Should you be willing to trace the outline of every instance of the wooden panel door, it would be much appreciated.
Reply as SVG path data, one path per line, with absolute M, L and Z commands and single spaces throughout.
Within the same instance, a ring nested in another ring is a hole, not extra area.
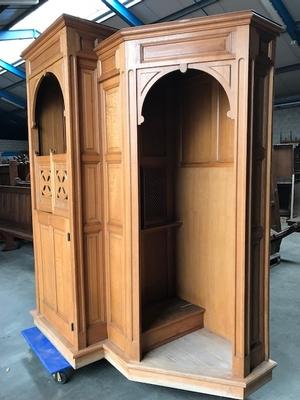
M 64 336 L 71 344 L 74 339 L 74 307 L 73 280 L 71 264 L 71 249 L 69 233 L 69 222 L 67 218 L 43 212 L 38 212 L 38 222 L 39 240 L 38 247 L 40 266 L 40 310 L 42 314 L 60 334 Z
M 68 168 L 68 156 L 66 138 L 65 110 L 63 93 L 57 77 L 51 73 L 47 73 L 41 80 L 37 94 L 35 116 L 37 129 L 35 133 L 36 137 L 35 150 L 33 158 L 34 171 L 33 186 L 34 184 L 36 217 L 35 241 L 38 259 L 37 267 L 39 283 L 38 287 L 39 305 L 39 311 L 42 317 L 62 336 L 73 345 L 75 340 L 75 300 L 74 296 L 75 290 L 75 278 L 72 272 L 73 267 L 70 237 L 70 176 Z
M 70 237 L 69 194 L 67 159 L 66 154 L 55 154 L 51 152 L 49 156 L 34 156 L 36 192 L 37 233 L 35 238 L 38 255 L 39 297 L 40 313 L 51 325 L 61 335 L 73 344 L 74 338 L 75 301 L 74 296 L 75 279 L 72 273 L 72 257 Z

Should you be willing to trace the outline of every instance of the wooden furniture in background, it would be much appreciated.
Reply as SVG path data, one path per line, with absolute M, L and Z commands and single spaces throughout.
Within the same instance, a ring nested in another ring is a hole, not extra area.
M 16 160 L 11 160 L 6 164 L 0 164 L 0 185 L 12 185 L 12 186 L 16 185 L 19 180 L 25 181 L 29 174 L 29 163 L 23 164 L 25 163 L 21 163 Z M 29 180 L 28 182 L 28 186 L 30 184 Z
M 129 379 L 242 399 L 270 379 L 275 363 L 269 359 L 268 322 L 269 274 L 271 119 L 275 39 L 281 27 L 250 11 L 229 14 L 125 29 L 115 33 L 99 25 L 66 16 L 60 18 L 24 52 L 27 67 L 33 212 L 37 285 L 37 309 L 34 313 L 35 322 L 75 368 L 105 357 Z M 55 94 L 49 95 L 48 87 L 55 87 Z M 93 52 L 96 37 L 101 40 Z
M 10 185 L 9 165 L 10 164 L 0 164 L 0 185 Z
M 284 144 L 277 144 L 273 145 L 273 149 L 272 168 L 275 181 L 277 185 L 280 210 L 280 215 L 287 217 L 292 221 L 296 221 L 294 217 L 300 217 L 300 162 L 299 164 L 300 156 L 300 145 L 293 143 L 286 143 Z
M 9 161 L 9 173 L 10 185 L 17 185 L 30 186 L 30 172 L 29 174 L 30 168 L 29 163 L 27 155 L 22 155 L 17 158 L 21 159 L 19 160 L 18 159 Z M 20 160 L 23 158 L 25 159 L 21 162 Z
M 279 207 L 279 197 L 278 192 L 277 181 L 278 177 L 276 176 L 279 172 L 275 170 L 278 168 L 275 164 L 274 152 L 274 148 L 273 146 L 272 153 L 271 178 L 271 184 L 270 201 L 271 199 L 270 208 L 270 228 L 276 232 L 280 232 L 281 230 L 280 210 Z
M 27 240 L 32 240 L 32 227 L 31 204 L 31 192 L 30 187 L 10 186 L 0 185 L 0 232 L 5 242 L 4 248 L 1 250 L 11 250 L 16 249 L 18 245 L 15 240 L 15 238 L 19 238 Z
M 270 246 L 270 266 L 274 266 L 280 264 L 280 250 L 281 240 L 274 240 L 274 235 L 281 233 L 281 222 L 279 206 L 279 202 L 278 189 L 276 179 L 274 172 L 274 150 L 272 150 L 272 155 L 271 178 L 270 203 L 270 233 L 271 237 Z
M 16 160 L 12 160 L 6 165 L 0 165 L 0 183 L 0 233 L 1 237 L 5 242 L 3 249 L 4 251 L 17 249 L 19 243 L 14 240 L 17 238 L 28 240 L 32 240 L 32 228 L 31 205 L 30 182 L 25 180 L 28 176 L 29 168 L 29 164 L 20 163 Z

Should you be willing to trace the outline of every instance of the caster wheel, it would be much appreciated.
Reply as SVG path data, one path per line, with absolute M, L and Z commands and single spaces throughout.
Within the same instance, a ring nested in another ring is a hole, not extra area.
M 55 382 L 59 384 L 63 384 L 67 383 L 68 379 L 68 378 L 67 374 L 63 371 L 59 371 L 53 374 L 52 375 L 53 378 Z

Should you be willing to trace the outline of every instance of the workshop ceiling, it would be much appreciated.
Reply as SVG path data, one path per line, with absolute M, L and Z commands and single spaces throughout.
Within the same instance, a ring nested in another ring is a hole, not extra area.
M 280 104 L 291 102 L 298 104 L 300 99 L 300 0 L 294 0 L 174 0 L 170 1 L 154 0 L 143 0 L 139 1 L 124 1 L 132 5 L 129 10 L 145 24 L 169 20 L 184 19 L 248 9 L 252 9 L 284 26 L 284 31 L 280 36 L 277 42 L 275 84 L 275 102 Z M 26 127 L 26 92 L 25 81 L 11 72 L 2 70 L 0 75 L 0 138 L 18 138 L 25 135 Z M 43 6 L 46 0 L 41 0 L 36 4 L 2 5 L 0 0 L 0 34 L 13 26 L 29 13 L 34 12 L 37 7 Z M 110 12 L 101 13 L 101 18 L 91 14 L 91 19 L 96 20 L 113 27 L 120 28 L 128 26 L 120 17 Z M 24 71 L 24 63 L 17 60 L 15 66 Z M 27 3 L 25 1 L 18 0 L 19 3 Z M 4 92 L 6 98 L 1 96 Z M 37 29 L 33 25 L 31 29 Z

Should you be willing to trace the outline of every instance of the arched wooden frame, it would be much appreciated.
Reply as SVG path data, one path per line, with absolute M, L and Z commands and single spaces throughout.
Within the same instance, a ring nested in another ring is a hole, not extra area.
M 193 68 L 186 70 L 170 67 L 168 74 L 158 74 L 152 77 L 142 93 L 144 99 L 142 111 L 145 118 L 138 128 L 139 167 L 140 235 L 140 262 L 142 318 L 142 353 L 160 344 L 152 333 L 151 316 L 153 304 L 158 304 L 165 314 L 164 307 L 175 315 L 186 303 L 191 304 L 196 315 L 194 325 L 189 325 L 190 330 L 197 330 L 203 327 L 199 321 L 204 308 L 207 316 L 205 327 L 218 335 L 227 338 L 232 346 L 234 342 L 234 316 L 233 300 L 224 306 L 222 311 L 219 296 L 224 304 L 229 295 L 233 299 L 234 287 L 234 261 L 232 249 L 224 254 L 229 270 L 224 280 L 228 283 L 226 289 L 222 290 L 223 283 L 220 277 L 220 259 L 213 255 L 211 270 L 206 270 L 210 257 L 199 255 L 198 235 L 192 236 L 194 222 L 189 209 L 195 213 L 195 224 L 201 233 L 208 229 L 209 222 L 205 215 L 218 215 L 222 220 L 222 224 L 226 224 L 226 218 L 221 215 L 224 206 L 231 218 L 228 224 L 230 233 L 234 233 L 234 189 L 233 182 L 235 174 L 234 163 L 234 122 L 229 116 L 229 99 L 224 88 L 216 78 L 205 71 Z M 212 236 L 221 243 L 226 242 L 226 228 L 221 234 L 216 226 L 210 228 L 210 235 L 200 235 L 202 244 L 213 251 Z M 215 296 L 207 292 L 206 281 L 211 285 L 217 275 Z M 205 196 L 199 192 L 212 194 L 214 200 L 211 204 L 205 204 Z M 164 337 L 163 330 L 160 334 L 163 343 L 172 339 L 172 328 L 169 328 L 170 337 Z M 187 275 L 195 276 L 191 282 L 187 279 Z M 222 314 L 226 315 L 226 325 L 222 321 Z M 195 192 L 199 194 L 199 199 L 194 196 L 193 190 L 196 186 Z M 215 202 L 218 195 L 225 200 Z M 156 332 L 161 328 L 155 326 Z M 172 314 L 170 319 L 177 318 Z
M 65 103 L 63 93 L 60 82 L 56 75 L 51 72 L 46 72 L 38 82 L 35 91 L 33 106 L 33 116 L 34 126 L 36 129 L 36 136 L 37 134 L 35 152 L 41 155 L 48 155 L 52 152 L 53 153 L 62 154 L 66 153 L 66 130 L 64 112 L 65 114 Z
M 236 112 L 236 103 L 231 85 L 231 71 L 232 67 L 230 64 L 222 65 L 204 65 L 200 63 L 196 63 L 194 64 L 185 64 L 147 69 L 138 71 L 137 83 L 138 85 L 138 100 L 137 117 L 138 125 L 142 124 L 144 119 L 142 112 L 144 102 L 148 93 L 155 83 L 167 75 L 175 71 L 179 71 L 183 73 L 189 70 L 197 70 L 206 73 L 216 80 L 219 83 L 226 94 L 229 104 L 229 110 L 227 114 L 228 118 L 234 119 Z
M 143 113 L 146 100 L 156 86 L 166 78 L 171 76 L 177 72 L 179 77 L 181 71 L 183 78 L 185 74 L 191 76 L 191 72 L 194 72 L 194 77 L 199 77 L 198 83 L 203 78 L 209 83 L 208 88 L 211 98 L 211 117 L 203 115 L 209 113 L 201 108 L 205 104 L 200 102 L 201 95 L 199 95 L 199 107 L 195 107 L 191 104 L 189 109 L 186 110 L 186 114 L 190 114 L 190 119 L 194 120 L 194 115 L 203 113 L 202 119 L 211 119 L 209 123 L 211 128 L 215 130 L 210 147 L 216 147 L 210 151 L 217 153 L 211 155 L 205 160 L 196 160 L 184 161 L 184 143 L 181 137 L 181 149 L 180 162 L 187 164 L 191 163 L 198 164 L 216 162 L 232 162 L 234 158 L 234 137 L 235 133 L 234 118 L 233 119 L 235 102 L 230 98 L 232 90 L 229 85 L 231 79 L 227 82 L 223 75 L 217 72 L 211 74 L 212 68 L 197 68 L 188 68 L 181 65 L 178 67 L 173 66 L 165 68 L 161 71 L 147 71 L 145 75 L 147 76 L 147 82 L 140 92 L 140 103 L 138 123 L 140 126 L 144 121 L 144 117 Z M 178 112 L 183 114 L 183 107 L 179 107 Z M 137 80 L 141 89 L 142 78 Z M 198 147 L 203 144 L 197 139 Z M 230 76 L 230 66 L 228 66 L 228 76 Z M 194 141 L 198 138 L 194 134 Z M 222 72 L 226 71 L 224 65 Z M 222 112 L 225 107 L 226 113 Z M 178 93 L 173 93 L 174 97 Z M 173 100 L 171 95 L 170 101 Z M 189 143 L 192 145 L 197 143 Z M 192 87 L 191 92 L 194 92 Z

